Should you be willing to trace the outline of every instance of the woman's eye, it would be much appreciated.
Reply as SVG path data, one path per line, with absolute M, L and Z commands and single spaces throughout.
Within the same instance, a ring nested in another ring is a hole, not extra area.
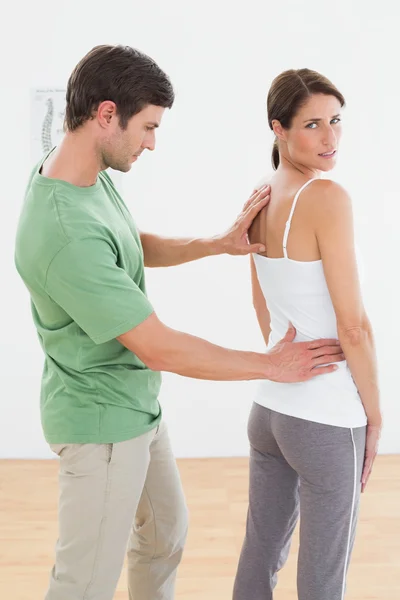
M 341 120 L 340 118 L 336 118 L 332 120 L 331 123 L 332 123 L 336 124 L 340 122 Z
M 313 122 L 314 123 L 309 123 L 306 127 L 310 129 L 314 129 L 317 125 L 317 123 Z

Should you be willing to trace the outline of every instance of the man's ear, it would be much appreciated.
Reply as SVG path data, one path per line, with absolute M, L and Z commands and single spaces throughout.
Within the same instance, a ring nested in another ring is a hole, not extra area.
M 99 104 L 97 111 L 97 119 L 102 128 L 106 128 L 109 126 L 113 118 L 116 118 L 117 113 L 116 108 L 116 104 L 111 101 L 104 101 Z

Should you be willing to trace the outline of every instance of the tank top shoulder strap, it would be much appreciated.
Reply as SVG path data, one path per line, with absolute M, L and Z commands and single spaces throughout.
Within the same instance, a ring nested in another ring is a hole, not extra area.
M 316 179 L 310 179 L 299 189 L 295 196 L 289 216 L 288 220 L 287 220 L 284 234 L 283 243 L 283 249 L 284 257 L 288 259 L 287 250 L 287 243 L 293 216 L 299 197 L 302 192 L 311 182 Z

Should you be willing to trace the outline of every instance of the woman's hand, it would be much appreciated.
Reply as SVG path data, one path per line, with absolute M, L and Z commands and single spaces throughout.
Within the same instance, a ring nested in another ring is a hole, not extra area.
M 378 446 L 382 427 L 382 425 L 372 425 L 368 424 L 367 426 L 365 454 L 363 471 L 362 478 L 362 487 L 361 491 L 364 492 L 372 470 L 373 464 L 375 460 L 378 450 Z

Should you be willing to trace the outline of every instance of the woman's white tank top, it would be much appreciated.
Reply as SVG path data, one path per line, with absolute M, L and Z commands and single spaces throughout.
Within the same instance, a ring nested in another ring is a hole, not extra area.
M 287 243 L 294 211 L 301 192 L 314 180 L 310 180 L 300 188 L 295 197 L 289 218 L 286 224 L 283 241 L 283 258 L 269 258 L 253 253 L 258 279 L 271 316 L 271 332 L 267 349 L 269 350 L 285 336 L 290 321 L 297 330 L 295 342 L 310 341 L 320 338 L 338 338 L 336 317 L 324 274 L 322 260 L 303 262 L 290 259 L 287 253 Z M 318 376 L 308 381 L 299 383 L 281 383 L 265 380 L 260 381 L 256 394 L 255 402 L 272 410 L 291 416 L 329 425 L 352 428 L 364 426 L 367 420 L 359 394 L 346 361 L 337 364 L 339 368 L 335 372 Z

